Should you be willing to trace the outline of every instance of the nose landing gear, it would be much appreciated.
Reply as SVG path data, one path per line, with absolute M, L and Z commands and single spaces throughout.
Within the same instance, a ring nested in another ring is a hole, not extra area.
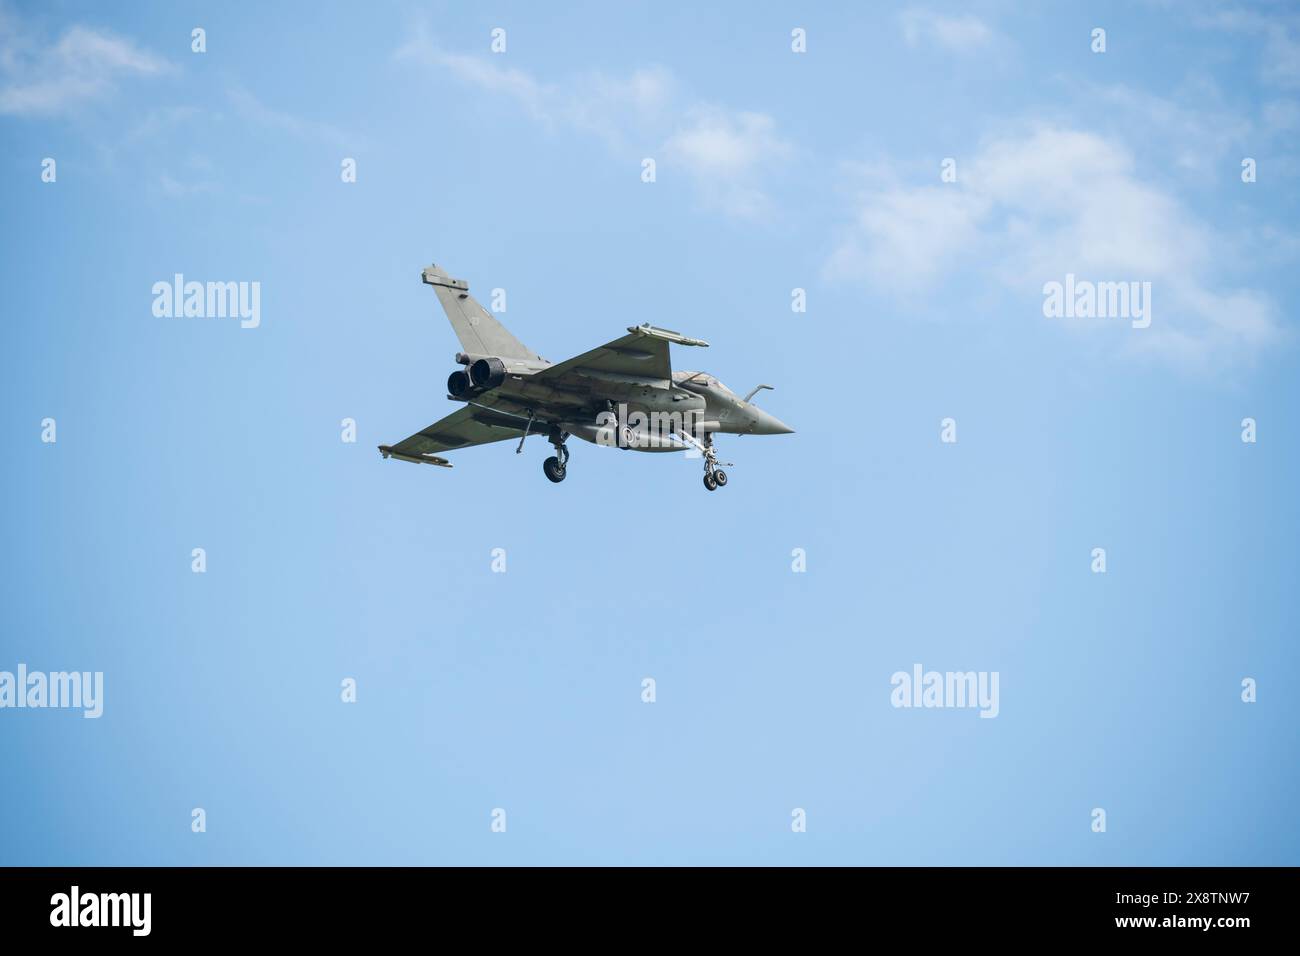
M 706 463 L 706 472 L 703 479 L 703 482 L 707 490 L 712 491 L 718 488 L 723 487 L 727 484 L 728 478 L 725 471 L 715 466 L 710 471 Z
M 713 438 L 712 433 L 705 433 L 703 443 L 696 439 L 686 431 L 681 431 L 680 435 L 687 441 L 699 448 L 703 456 L 705 473 L 703 483 L 707 490 L 712 491 L 725 486 L 729 480 L 725 471 L 719 465 L 724 464 L 731 468 L 732 463 L 722 463 L 718 461 L 717 453 L 713 446 Z

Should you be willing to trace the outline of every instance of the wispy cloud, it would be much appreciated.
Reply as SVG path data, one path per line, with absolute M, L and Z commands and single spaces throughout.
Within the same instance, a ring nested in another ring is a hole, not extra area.
M 1261 39 L 1257 60 L 1260 77 L 1264 82 L 1286 89 L 1300 89 L 1300 18 L 1293 9 L 1282 7 L 1280 11 L 1256 7 L 1248 8 L 1243 7 L 1198 13 L 1191 19 L 1199 26 L 1207 29 L 1255 35 Z
M 175 199 L 210 193 L 216 190 L 215 185 L 209 182 L 194 182 L 184 181 L 174 178 L 170 173 L 161 173 L 158 179 L 158 187 L 165 196 Z
M 613 148 L 626 147 L 631 139 L 640 139 L 642 129 L 664 121 L 677 92 L 671 73 L 660 67 L 636 69 L 625 77 L 612 77 L 599 72 L 590 72 L 565 85 L 545 83 L 525 71 L 479 56 L 445 52 L 417 32 L 414 39 L 397 52 L 398 57 L 447 70 L 465 84 L 515 101 L 532 119 L 549 128 L 569 127 L 602 137 Z
M 416 36 L 397 52 L 398 59 L 411 59 L 446 68 L 463 81 L 486 91 L 508 96 L 522 105 L 532 118 L 547 123 L 555 122 L 558 113 L 565 112 L 565 105 L 559 101 L 558 90 L 544 85 L 522 70 L 499 66 L 477 56 L 449 53 L 439 50 L 428 40 Z
M 1151 281 L 1156 302 L 1156 322 L 1139 334 L 1124 337 L 1127 348 L 1195 364 L 1247 357 L 1280 336 L 1276 305 L 1265 294 L 1218 281 L 1222 267 L 1240 256 L 1235 241 L 1216 232 L 1162 187 L 1139 179 L 1130 153 L 1118 143 L 1092 133 L 1055 126 L 1043 126 L 988 141 L 959 171 L 958 183 L 923 185 L 906 184 L 892 166 L 859 167 L 855 221 L 845 232 L 825 267 L 827 278 L 861 280 L 914 300 L 958 271 L 1032 298 L 1047 283 L 1071 273 L 1096 281 Z
M 1088 104 L 1089 111 L 1097 118 L 1093 122 L 1127 142 L 1148 143 L 1145 152 L 1161 155 L 1161 162 L 1171 162 L 1176 169 L 1207 181 L 1220 179 L 1224 169 L 1234 170 L 1241 150 L 1258 141 L 1255 126 L 1247 110 L 1227 102 L 1221 89 L 1208 77 L 1202 76 L 1184 85 L 1173 96 L 1163 96 L 1123 84 L 1099 85 L 1080 80 L 1070 81 L 1070 90 L 1078 102 Z
M 166 61 L 140 48 L 132 41 L 107 32 L 80 25 L 70 27 L 54 42 L 38 39 L 8 10 L 0 8 L 0 113 L 24 116 L 56 115 L 110 96 L 122 79 L 158 75 L 170 69 Z
M 1270 133 L 1288 132 L 1300 126 L 1300 105 L 1294 100 L 1281 99 L 1266 102 L 1261 111 L 1261 119 L 1264 126 Z
M 625 157 L 655 156 L 661 174 L 680 171 L 694 183 L 703 202 L 735 218 L 758 220 L 770 213 L 770 201 L 763 187 L 763 177 L 793 154 L 791 146 L 777 133 L 775 121 L 768 114 L 730 109 L 686 95 L 668 69 L 656 66 L 642 67 L 620 77 L 596 72 L 574 77 L 564 84 L 544 82 L 526 71 L 500 63 L 499 59 L 448 52 L 439 48 L 422 26 L 396 54 L 397 58 L 447 70 L 469 86 L 514 100 L 530 118 L 548 128 L 576 130 L 600 138 L 611 151 Z
M 221 187 L 214 177 L 217 171 L 216 165 L 206 156 L 193 152 L 181 162 L 173 160 L 172 164 L 158 175 L 157 186 L 162 195 L 170 199 L 181 199 L 221 192 Z
M 333 146 L 343 147 L 356 144 L 356 140 L 335 126 L 269 107 L 245 88 L 237 86 L 228 90 L 228 99 L 242 117 L 256 125 L 300 139 L 317 140 Z
M 904 38 L 909 46 L 919 46 L 926 43 L 936 45 L 948 51 L 960 53 L 971 52 L 986 47 L 995 41 L 996 33 L 984 21 L 971 14 L 948 16 L 912 6 L 899 14 L 899 22 Z

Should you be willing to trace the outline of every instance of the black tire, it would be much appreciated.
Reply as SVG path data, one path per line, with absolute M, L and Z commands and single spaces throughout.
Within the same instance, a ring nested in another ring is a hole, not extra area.
M 716 489 L 717 483 L 714 477 L 711 473 L 706 473 L 703 479 L 703 483 L 707 490 L 712 491 Z
M 719 469 L 715 469 L 713 474 L 717 486 L 722 487 L 727 484 L 728 478 L 724 470 Z
M 543 469 L 546 476 L 551 482 L 556 483 L 562 482 L 566 476 L 566 470 L 557 457 L 553 456 L 546 459 L 543 464 Z

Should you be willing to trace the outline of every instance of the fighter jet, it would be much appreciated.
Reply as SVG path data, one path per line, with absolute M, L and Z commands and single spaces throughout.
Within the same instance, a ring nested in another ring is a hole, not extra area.
M 458 410 L 394 445 L 379 445 L 382 458 L 452 467 L 440 453 L 518 438 L 517 455 L 530 435 L 545 435 L 556 453 L 543 462 L 543 472 L 552 483 L 565 480 L 570 455 L 565 441 L 571 436 L 599 445 L 650 452 L 697 450 L 704 466 L 703 485 L 711 492 L 729 482 L 714 445 L 714 434 L 761 435 L 790 434 L 793 430 L 750 400 L 769 385 L 759 385 L 741 399 L 716 378 L 703 371 L 672 371 L 669 346 L 708 347 L 707 342 L 646 324 L 628 328 L 625 336 L 565 361 L 554 364 L 523 344 L 470 295 L 468 284 L 433 264 L 422 271 L 422 281 L 433 288 L 463 348 L 454 358 L 464 368 L 453 371 L 447 381 L 447 398 L 462 405 Z

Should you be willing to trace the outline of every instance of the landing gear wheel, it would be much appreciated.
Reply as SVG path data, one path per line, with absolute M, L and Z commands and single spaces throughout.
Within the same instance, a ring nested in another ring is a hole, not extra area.
M 713 476 L 717 486 L 722 487 L 726 485 L 728 480 L 727 474 L 721 469 L 714 469 Z
M 558 483 L 563 481 L 566 476 L 566 468 L 557 457 L 553 456 L 546 459 L 543 464 L 543 469 L 546 476 L 551 482 Z
M 707 490 L 712 491 L 718 487 L 717 481 L 712 473 L 706 473 L 703 479 L 703 483 Z

